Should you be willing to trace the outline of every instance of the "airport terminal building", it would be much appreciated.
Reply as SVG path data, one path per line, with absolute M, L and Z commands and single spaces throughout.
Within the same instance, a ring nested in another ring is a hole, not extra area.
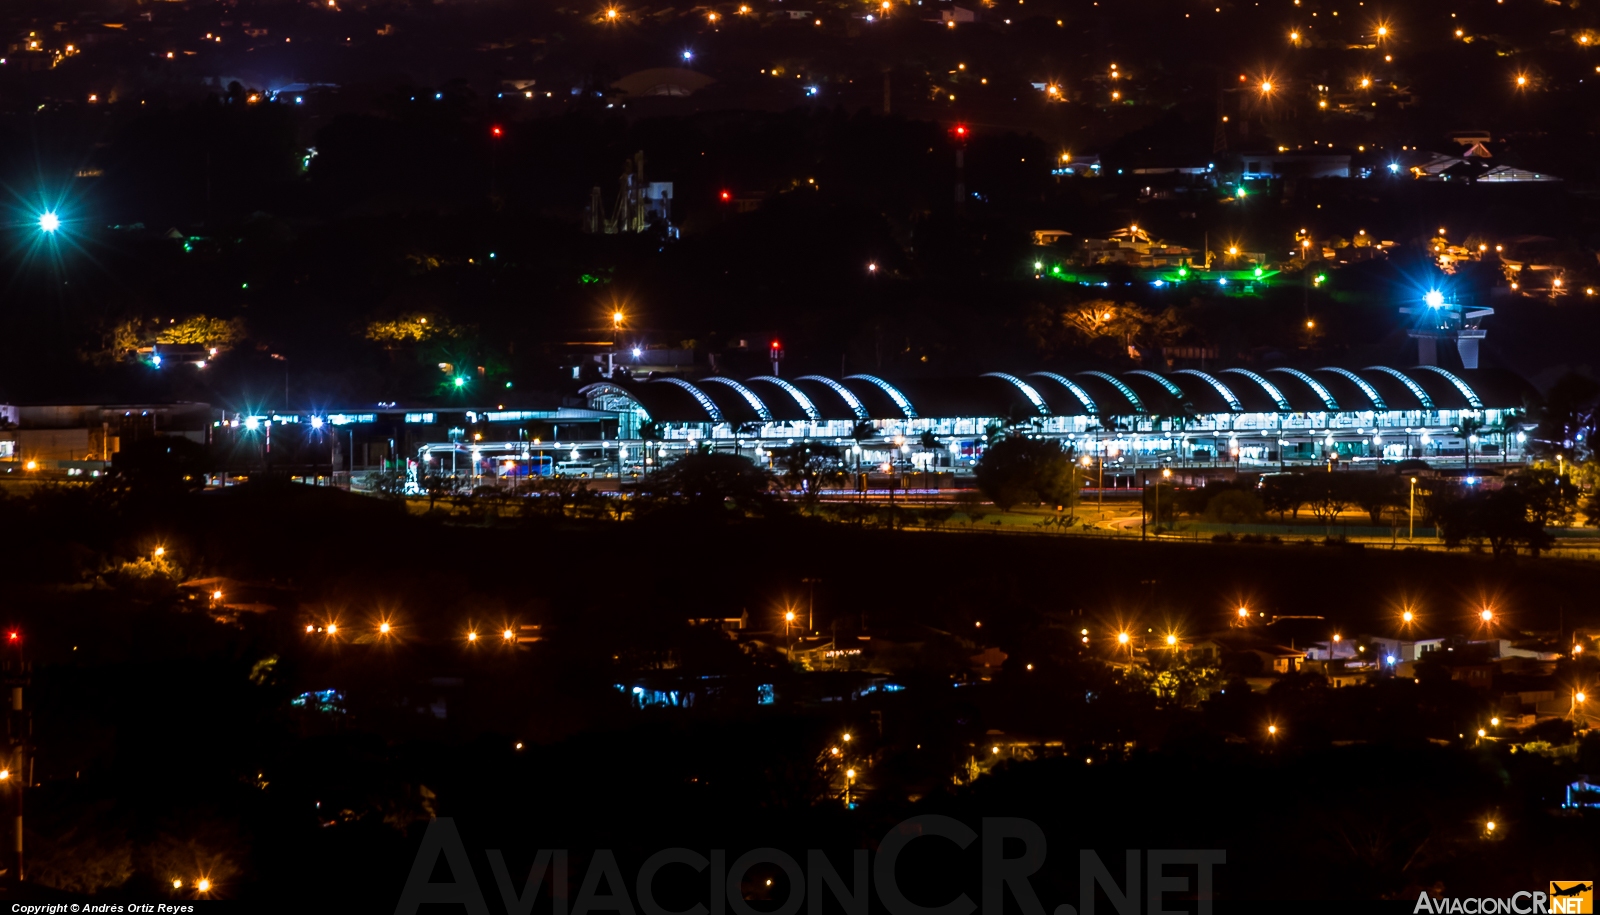
M 590 409 L 618 414 L 618 438 L 625 443 L 647 433 L 657 460 L 689 448 L 747 449 L 758 458 L 769 448 L 811 438 L 846 447 L 863 462 L 959 467 L 972 463 L 995 425 L 1023 427 L 1031 434 L 1058 439 L 1078 452 L 1124 463 L 1186 465 L 1264 465 L 1417 458 L 1438 462 L 1521 462 L 1527 439 L 1526 406 L 1536 395 L 1524 379 L 1500 370 L 1373 366 L 1155 371 L 993 372 L 961 378 L 891 380 L 875 375 L 681 379 L 676 377 L 609 379 L 582 388 Z M 937 450 L 923 447 L 927 432 L 939 441 Z

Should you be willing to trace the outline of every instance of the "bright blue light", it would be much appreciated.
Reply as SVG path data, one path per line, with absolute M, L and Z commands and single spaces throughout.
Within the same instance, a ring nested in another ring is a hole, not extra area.
M 441 100 L 442 98 L 442 93 L 436 93 L 435 95 L 435 99 L 437 100 Z
M 1442 293 L 1437 290 L 1430 290 L 1425 294 L 1424 299 L 1425 303 L 1431 308 L 1441 308 L 1444 304 L 1444 298 Z
M 1400 170 L 1400 164 L 1391 162 L 1388 166 L 1388 170 L 1392 173 L 1398 174 Z
M 318 416 L 311 416 L 310 423 L 311 427 L 316 430 L 320 430 L 324 424 L 324 420 Z
M 1396 663 L 1396 658 L 1393 656 L 1388 656 L 1386 660 L 1388 664 L 1392 665 Z
M 255 417 L 250 417 L 245 420 L 245 425 L 248 430 L 254 431 L 260 428 L 260 420 Z
M 818 95 L 819 89 L 815 86 L 807 86 L 805 90 L 807 96 L 814 96 Z
M 60 222 L 59 217 L 54 213 L 48 211 L 40 215 L 38 222 L 40 228 L 43 232 L 50 233 L 57 231 L 60 227 Z
M 303 96 L 296 96 L 295 100 L 295 104 L 303 104 L 304 100 Z
M 683 60 L 688 61 L 692 59 L 693 55 L 692 51 L 688 50 L 684 50 L 682 53 Z
M 160 368 L 162 363 L 162 357 L 158 355 L 152 355 L 151 360 L 152 367 Z
M 1152 282 L 1152 285 L 1157 288 L 1160 288 L 1164 286 L 1164 281 L 1157 279 Z

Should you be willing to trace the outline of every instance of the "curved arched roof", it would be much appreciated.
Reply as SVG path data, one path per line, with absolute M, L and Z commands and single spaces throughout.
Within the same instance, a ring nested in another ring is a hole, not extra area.
M 1144 402 L 1126 382 L 1108 373 L 1092 370 L 1075 373 L 1072 377 L 1097 401 L 1101 408 L 1100 415 L 1122 415 L 1141 414 L 1147 412 Z
M 1114 374 L 1093 369 L 1072 374 L 991 372 L 976 376 L 895 381 L 864 373 L 839 379 L 810 374 L 790 380 L 760 375 L 745 381 L 716 376 L 692 381 L 674 377 L 604 381 L 582 389 L 591 396 L 622 394 L 633 399 L 655 422 L 727 423 L 887 420 L 919 418 L 1174 415 L 1180 413 L 1243 413 L 1414 411 L 1503 409 L 1524 407 L 1532 390 L 1525 380 L 1504 371 L 1372 366 L 1360 369 L 1328 367 L 1306 370 L 1290 368 L 1153 371 L 1136 369 Z
M 1232 389 L 1209 373 L 1191 369 L 1181 369 L 1171 373 L 1168 377 L 1183 389 L 1187 401 L 1195 406 L 1197 413 L 1211 413 L 1242 412 L 1244 407 Z
M 819 421 L 824 418 L 817 404 L 794 384 L 774 376 L 756 376 L 745 383 L 767 406 L 776 421 Z
M 869 418 L 867 408 L 851 390 L 833 379 L 818 375 L 806 375 L 795 379 L 795 386 L 804 392 L 817 406 L 826 420 L 864 420 Z
M 1080 384 L 1058 373 L 1050 372 L 1037 372 L 1028 377 L 1035 380 L 1036 388 L 1047 400 L 1051 405 L 1053 413 L 1060 415 L 1097 415 L 1100 410 L 1098 403 Z M 1064 392 L 1066 396 L 1056 396 L 1052 397 L 1052 392 Z
M 1277 381 L 1279 388 L 1297 412 L 1328 412 L 1340 410 L 1344 403 L 1324 381 L 1297 369 L 1276 367 L 1266 370 Z

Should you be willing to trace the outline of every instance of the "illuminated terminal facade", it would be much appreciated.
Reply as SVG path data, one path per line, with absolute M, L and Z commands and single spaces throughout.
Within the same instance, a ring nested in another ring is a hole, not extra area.
M 636 446 L 626 463 L 667 458 L 688 449 L 734 450 L 760 458 L 772 449 L 807 439 L 842 446 L 867 463 L 969 466 L 997 426 L 1011 426 L 1120 464 L 1267 465 L 1418 458 L 1436 462 L 1522 461 L 1529 427 L 1523 417 L 1533 389 L 1516 375 L 1498 370 L 1372 367 L 1260 368 L 989 373 L 961 378 L 891 379 L 874 375 L 681 379 L 675 377 L 608 379 L 582 388 L 590 409 L 618 415 L 617 438 L 623 443 L 648 437 L 649 449 Z

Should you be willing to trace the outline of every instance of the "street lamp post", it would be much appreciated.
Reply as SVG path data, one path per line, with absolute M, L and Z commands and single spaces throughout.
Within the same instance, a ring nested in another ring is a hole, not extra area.
M 1414 539 L 1415 494 L 1417 481 L 1416 477 L 1410 477 L 1410 490 L 1408 520 L 1408 539 Z
M 808 616 L 808 632 L 815 631 L 814 616 L 815 594 L 815 585 L 820 579 L 810 577 L 802 578 L 802 582 L 809 585 Z

